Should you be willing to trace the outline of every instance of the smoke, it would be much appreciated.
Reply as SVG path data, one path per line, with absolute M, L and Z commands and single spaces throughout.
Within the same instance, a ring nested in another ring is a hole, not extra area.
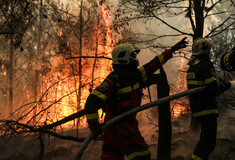
M 51 70 L 55 72 L 56 71 L 61 70 L 61 69 L 64 64 L 64 57 L 62 56 L 55 56 L 57 57 L 53 57 L 50 61 L 51 66 Z
M 230 82 L 233 88 L 234 86 L 235 88 L 235 80 L 231 81 Z

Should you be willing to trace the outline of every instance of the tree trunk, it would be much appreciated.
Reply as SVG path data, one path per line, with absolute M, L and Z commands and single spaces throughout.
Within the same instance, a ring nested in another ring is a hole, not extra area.
M 81 110 L 80 109 L 81 99 L 81 94 L 82 78 L 82 58 L 79 58 L 79 85 L 77 99 L 77 111 Z M 83 34 L 83 12 L 82 14 L 83 10 L 83 0 L 81 0 L 80 13 L 80 22 L 79 27 L 80 25 L 80 31 L 79 35 L 80 39 L 79 46 L 80 47 L 79 50 L 79 56 L 82 57 L 82 48 L 83 40 L 82 42 Z M 78 117 L 77 124 L 77 138 L 78 136 L 78 128 L 80 120 Z
M 158 105 L 160 106 L 158 107 L 159 119 L 159 136 L 158 143 L 157 160 L 170 160 L 171 158 L 171 140 L 172 136 L 171 119 L 170 107 L 170 103 L 169 101 Z M 157 85 L 158 99 L 169 96 L 169 87 L 167 79 L 166 74 L 163 68 L 160 68 L 160 77 L 158 80 Z
M 194 40 L 200 37 L 203 37 L 204 25 L 204 14 L 203 16 L 204 12 L 205 4 L 205 0 L 193 0 L 194 8 L 193 7 L 195 14 L 195 28 L 194 32 L 193 39 Z M 199 123 L 195 121 L 196 120 L 192 117 L 191 116 L 190 130 L 194 132 L 199 130 Z
M 204 26 L 204 14 L 203 16 L 204 12 L 205 4 L 205 0 L 193 0 L 194 6 L 195 18 L 196 27 L 194 33 L 193 40 L 197 39 L 198 38 L 203 36 Z
M 13 48 L 14 50 L 13 37 L 15 35 L 11 35 L 10 40 L 10 59 L 9 74 L 9 114 L 11 115 L 13 112 L 13 72 L 14 74 L 13 69 L 13 65 L 14 53 Z

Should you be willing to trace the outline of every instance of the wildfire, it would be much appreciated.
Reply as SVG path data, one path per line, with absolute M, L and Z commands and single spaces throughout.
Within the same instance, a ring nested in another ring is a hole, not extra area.
M 40 122 L 47 123 L 47 124 L 55 122 L 80 110 L 84 109 L 84 105 L 87 98 L 90 92 L 89 91 L 91 80 L 92 65 L 84 65 L 83 68 L 82 84 L 79 84 L 78 75 L 74 75 L 74 73 L 71 67 L 77 61 L 69 61 L 64 59 L 66 58 L 62 55 L 59 55 L 51 59 L 51 71 L 47 75 L 43 77 L 43 84 L 41 87 L 41 95 L 39 95 L 39 99 L 42 101 L 41 105 L 38 105 L 39 110 L 44 110 L 43 115 L 40 119 Z M 111 57 L 111 52 L 116 41 L 112 37 L 112 32 L 110 26 L 111 14 L 107 7 L 103 3 L 100 7 L 100 13 L 102 17 L 103 22 L 101 22 L 105 27 L 106 32 L 102 38 L 106 40 L 104 44 L 98 46 L 98 55 L 103 54 L 107 57 Z M 95 74 L 94 76 L 97 81 L 94 81 L 94 87 L 98 85 L 110 72 L 111 61 L 106 59 L 99 59 L 96 63 Z M 87 122 L 85 116 L 79 119 L 79 128 L 87 127 Z M 70 129 L 75 127 L 75 121 L 71 121 L 63 125 L 63 128 L 68 128 Z M 60 30 L 58 34 L 59 36 L 63 36 L 63 30 Z M 78 90 L 79 86 L 81 89 L 81 94 L 80 96 Z M 100 118 L 103 113 L 100 109 L 99 111 Z M 80 105 L 78 100 L 80 97 Z M 97 32 L 99 34 L 99 28 Z M 69 45 L 68 41 L 66 45 Z M 102 121 L 101 117 L 99 121 Z

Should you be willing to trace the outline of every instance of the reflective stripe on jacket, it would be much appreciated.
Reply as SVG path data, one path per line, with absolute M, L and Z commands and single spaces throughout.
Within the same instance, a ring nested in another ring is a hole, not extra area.
M 134 152 L 128 155 L 127 156 L 129 160 L 131 160 L 138 157 L 142 157 L 150 154 L 150 151 L 149 150 L 145 150 L 145 151 L 138 152 Z
M 191 158 L 194 160 L 204 160 L 202 158 L 194 154 L 192 154 Z

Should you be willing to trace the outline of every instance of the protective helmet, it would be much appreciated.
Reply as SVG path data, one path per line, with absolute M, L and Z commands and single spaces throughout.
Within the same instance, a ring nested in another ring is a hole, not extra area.
M 138 54 L 140 51 L 140 49 L 136 49 L 132 44 L 126 43 L 122 43 L 124 44 L 120 44 L 115 47 L 112 52 L 112 56 L 113 62 L 112 64 L 116 64 L 125 65 L 129 64 L 131 59 L 135 60 L 133 61 L 138 61 L 138 58 L 137 60 L 136 55 L 132 56 L 132 53 L 134 53 Z
M 192 56 L 208 55 L 210 54 L 210 51 L 212 47 L 212 44 L 208 39 L 204 38 L 200 37 L 202 38 L 196 38 L 198 39 L 194 40 L 192 47 Z

